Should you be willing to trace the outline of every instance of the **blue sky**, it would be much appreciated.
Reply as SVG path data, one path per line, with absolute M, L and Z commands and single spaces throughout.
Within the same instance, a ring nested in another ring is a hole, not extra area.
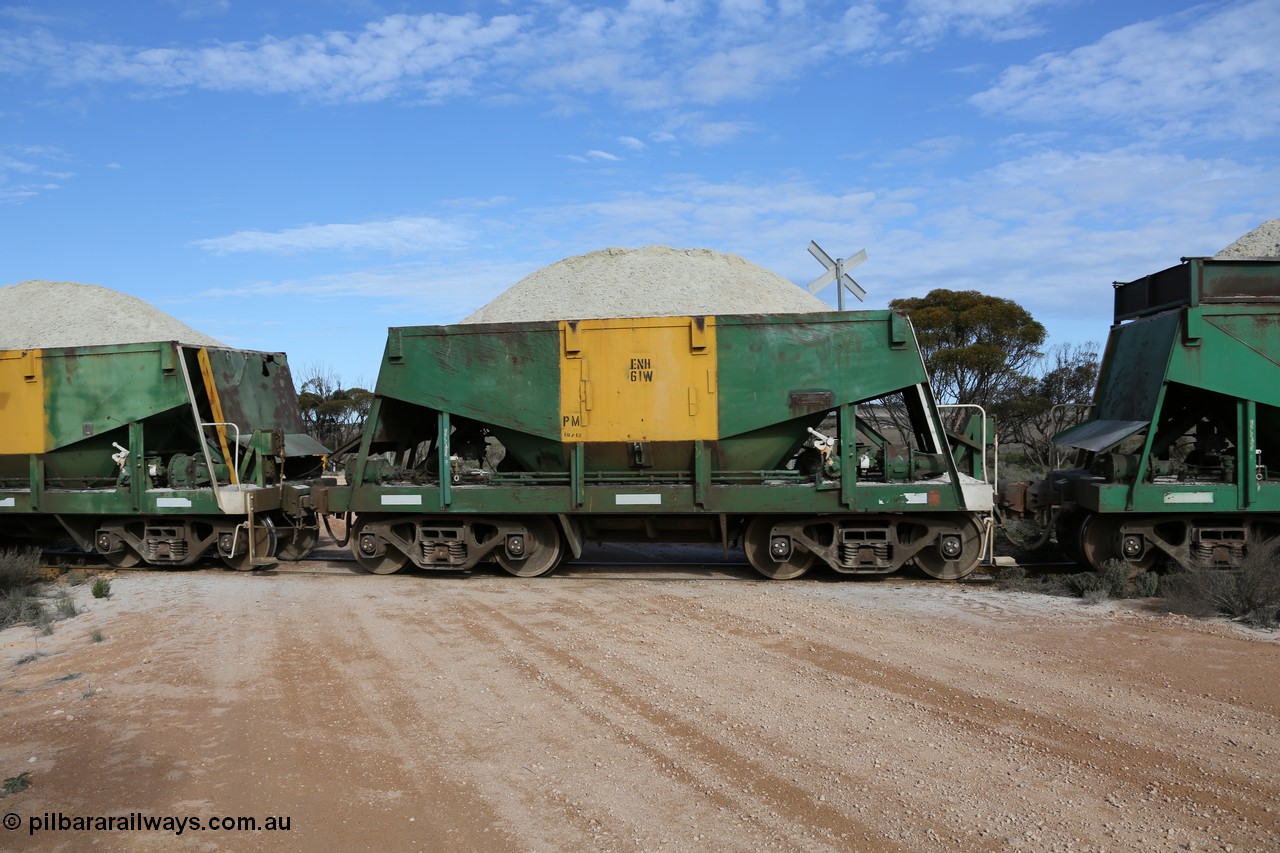
M 0 284 L 38 278 L 96 283 L 141 297 L 233 346 L 287 351 L 294 368 L 323 363 L 351 382 L 375 377 L 387 326 L 454 322 L 546 263 L 608 246 L 672 245 L 735 252 L 802 285 L 823 271 L 805 249 L 814 238 L 836 257 L 866 248 L 869 260 L 855 271 L 871 309 L 939 287 L 975 289 L 1021 301 L 1060 343 L 1104 339 L 1111 311 L 1111 285 L 1219 249 L 1280 211 L 1280 4 L 1273 0 L 1196 3 L 1132 0 L 872 0 L 848 3 L 658 0 L 611 4 L 462 2 L 163 0 L 45 3 L 0 7 Z

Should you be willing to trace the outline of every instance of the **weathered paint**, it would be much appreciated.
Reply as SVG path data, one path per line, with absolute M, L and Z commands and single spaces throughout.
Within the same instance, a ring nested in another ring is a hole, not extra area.
M 482 514 L 528 513 L 632 515 L 921 512 L 989 511 L 990 489 L 963 489 L 929 391 L 923 362 L 908 321 L 893 312 L 657 318 L 396 328 L 390 331 L 366 435 L 347 486 L 325 492 L 328 509 L 378 515 L 408 506 L 421 513 Z M 918 431 L 947 477 L 928 482 L 860 482 L 853 441 L 837 451 L 842 473 L 820 478 L 782 469 L 828 412 L 838 411 L 843 435 L 854 434 L 854 404 L 901 391 Z M 417 483 L 395 477 L 381 453 L 404 454 L 424 442 L 434 470 L 447 471 L 456 446 L 477 424 L 503 444 L 518 473 L 456 483 L 422 473 L 427 462 L 417 455 Z
M 0 454 L 19 454 L 42 453 L 47 449 L 46 412 L 42 352 L 37 349 L 22 351 L 0 351 L 0 420 L 5 426 L 0 432 Z
M 560 324 L 562 347 L 559 369 L 561 440 L 567 442 L 642 442 L 687 441 L 718 438 L 716 328 L 714 316 L 566 321 Z

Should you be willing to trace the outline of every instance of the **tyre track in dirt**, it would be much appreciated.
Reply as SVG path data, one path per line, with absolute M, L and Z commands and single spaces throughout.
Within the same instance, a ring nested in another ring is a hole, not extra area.
M 5 645 L 10 666 L 0 689 L 0 772 L 32 769 L 35 785 L 5 802 L 20 812 L 54 809 L 293 815 L 290 845 L 300 848 L 490 850 L 920 850 L 1278 849 L 1280 840 L 1273 766 L 1280 749 L 1280 643 L 1252 641 L 1215 627 L 985 589 L 857 584 L 478 577 L 287 575 L 173 572 L 122 575 L 112 598 L 39 642 L 47 656 L 16 666 L 30 640 Z M 280 841 L 260 833 L 186 838 L 196 848 L 267 849 Z M 142 850 L 170 849 L 173 836 L 134 834 L 108 842 Z M 49 836 L 22 849 L 79 849 L 73 840 Z M 105 643 L 88 643 L 81 618 L 104 629 Z
M 1118 782 L 1128 786 L 1128 799 L 1162 800 L 1204 816 L 1207 808 L 1216 816 L 1247 822 L 1247 833 L 1276 831 L 1275 797 L 1264 762 L 1268 752 L 1257 747 L 1237 750 L 1253 761 L 1251 771 L 1215 772 L 1206 769 L 1206 762 L 1188 758 L 1167 747 L 1145 746 L 1098 733 L 1107 729 L 1108 716 L 1086 707 L 1071 708 L 1065 716 L 1086 722 L 1078 725 L 973 691 L 990 689 L 976 684 L 961 688 L 918 672 L 918 667 L 898 665 L 881 657 L 860 654 L 813 639 L 798 641 L 782 639 L 771 642 L 774 648 L 788 654 L 803 665 L 876 688 L 932 718 L 938 718 L 955 732 L 966 732 L 982 744 L 1007 742 L 1038 755 L 1076 766 L 1077 777 L 1093 775 L 1100 797 L 1115 800 L 1117 792 L 1104 790 Z M 722 614 L 734 621 L 729 631 L 751 638 L 776 624 L 737 612 Z M 1278 722 L 1274 713 L 1251 714 L 1255 741 L 1274 737 Z M 686 603 L 686 616 L 693 617 L 704 609 Z M 929 728 L 920 720 L 921 732 Z
M 783 844 L 807 837 L 829 849 L 860 849 L 903 850 L 862 821 L 850 817 L 824 801 L 825 796 L 782 778 L 766 763 L 750 759 L 721 738 L 708 734 L 691 721 L 700 718 L 696 709 L 667 709 L 624 685 L 637 681 L 634 669 L 625 680 L 617 666 L 608 675 L 592 662 L 592 655 L 570 653 L 542 639 L 542 635 L 510 615 L 480 604 L 465 605 L 487 624 L 472 631 L 477 640 L 508 648 L 508 653 L 524 678 L 539 682 L 593 725 L 614 730 L 653 766 L 722 809 L 744 809 L 741 799 L 722 792 L 746 779 L 750 797 L 761 805 L 749 820 L 770 841 Z M 774 750 L 775 763 L 787 764 L 786 750 Z M 774 817 L 767 822 L 759 812 L 770 809 Z M 676 744 L 678 748 L 663 748 L 660 743 Z

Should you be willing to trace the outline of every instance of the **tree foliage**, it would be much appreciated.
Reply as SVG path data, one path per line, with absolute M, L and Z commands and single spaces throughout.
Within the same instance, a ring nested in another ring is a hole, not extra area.
M 1063 449 L 1051 444 L 1053 435 L 1081 422 L 1087 413 L 1097 381 L 1099 366 L 1098 345 L 1092 342 L 1076 345 L 1064 343 L 1052 349 L 1040 361 L 1035 371 L 1037 375 L 1022 392 L 997 406 L 1002 440 L 1021 444 L 1029 463 L 1038 467 L 1058 467 Z
M 374 395 L 361 384 L 345 389 L 337 372 L 325 365 L 313 363 L 304 370 L 298 394 L 299 407 L 307 433 L 333 451 L 359 437 L 369 412 Z
M 896 299 L 889 306 L 907 313 L 912 321 L 939 403 L 976 403 L 995 416 L 1002 442 L 1019 444 L 1024 448 L 1029 464 L 1047 468 L 1056 461 L 1051 436 L 1081 421 L 1088 409 L 1071 405 L 1090 402 L 1099 370 L 1097 344 L 1061 344 L 1047 353 L 1041 352 L 1047 330 L 1015 301 L 971 291 L 935 289 L 923 297 Z
M 1041 356 L 1047 330 L 1015 301 L 972 291 L 935 289 L 923 297 L 903 298 L 890 301 L 890 307 L 905 312 L 911 319 L 929 372 L 936 397 L 943 403 L 973 403 L 989 408 L 1025 393 L 1032 378 L 1029 370 Z

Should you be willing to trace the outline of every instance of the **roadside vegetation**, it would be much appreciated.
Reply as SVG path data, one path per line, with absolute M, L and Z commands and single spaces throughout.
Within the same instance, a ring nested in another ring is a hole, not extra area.
M 1280 544 L 1270 543 L 1247 554 L 1238 568 L 1174 569 L 1163 572 L 1150 571 L 1134 573 L 1124 561 L 1112 560 L 1104 564 L 1101 571 L 1029 577 L 1020 565 L 1002 569 L 996 576 L 997 586 L 1007 590 L 1077 597 L 1090 604 L 1119 599 L 1152 598 L 1167 611 L 1197 617 L 1227 617 L 1258 628 L 1280 628 Z
M 45 602 L 37 592 L 39 551 L 35 549 L 0 549 L 0 629 L 19 624 L 53 624 Z
M 1257 627 L 1274 628 L 1280 623 L 1280 544 L 1272 542 L 1263 547 L 1253 549 L 1243 559 L 1239 568 L 1234 570 L 1186 570 L 1166 574 L 1161 581 L 1161 594 L 1172 611 L 1197 616 L 1226 616 Z
M 31 625 L 44 634 L 52 634 L 56 621 L 73 618 L 82 612 L 76 603 L 71 588 L 83 583 L 85 579 L 80 573 L 71 572 L 65 575 L 66 584 L 52 583 L 42 577 L 40 566 L 40 550 L 33 548 L 0 548 L 0 630 L 17 625 Z M 110 593 L 110 581 L 99 579 L 94 582 L 93 593 L 96 598 L 108 597 Z

